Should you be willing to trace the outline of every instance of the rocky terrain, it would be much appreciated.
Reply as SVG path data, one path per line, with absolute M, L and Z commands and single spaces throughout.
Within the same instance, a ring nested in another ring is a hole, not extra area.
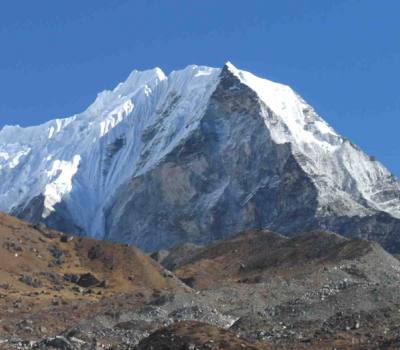
M 34 341 L 49 335 L 58 333 L 99 312 L 112 312 L 117 309 L 140 305 L 156 296 L 163 291 L 188 290 L 183 283 L 149 257 L 134 247 L 61 234 L 41 225 L 33 226 L 6 215 L 0 213 L 0 346 L 9 343 L 18 344 L 22 340 L 28 339 Z
M 0 221 L 0 349 L 172 349 L 392 349 L 400 347 L 400 262 L 376 243 L 359 239 L 349 239 L 330 232 L 314 231 L 290 238 L 265 230 L 248 231 L 208 246 L 186 245 L 151 255 L 170 267 L 171 272 L 134 247 L 61 234 L 42 226 L 33 226 L 1 213 Z
M 245 337 L 254 341 L 264 340 L 279 348 L 292 348 L 311 347 L 331 349 L 333 345 L 339 348 L 360 348 L 370 349 L 395 348 L 399 345 L 398 335 L 400 295 L 397 291 L 400 279 L 400 266 L 398 260 L 382 249 L 378 244 L 358 239 L 348 239 L 332 233 L 317 231 L 307 233 L 291 239 L 268 231 L 251 231 L 201 249 L 183 264 L 177 264 L 174 273 L 189 285 L 204 294 L 213 295 L 230 315 L 238 317 L 230 329 Z
M 136 350 L 161 349 L 169 350 L 184 349 L 200 349 L 198 350 L 215 349 L 238 350 L 242 349 L 255 350 L 267 349 L 266 345 L 251 343 L 240 337 L 235 333 L 215 326 L 199 322 L 190 322 L 186 321 L 158 330 L 144 340 L 137 346 Z

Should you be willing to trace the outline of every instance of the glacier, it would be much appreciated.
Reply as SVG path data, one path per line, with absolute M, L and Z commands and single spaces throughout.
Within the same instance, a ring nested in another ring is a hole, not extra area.
M 167 75 L 159 68 L 143 71 L 133 71 L 126 80 L 110 91 L 103 91 L 83 113 L 31 127 L 5 126 L 0 130 L 0 209 L 34 223 L 41 222 L 63 231 L 134 244 L 146 250 L 165 248 L 184 242 L 207 243 L 250 228 L 269 228 L 285 234 L 294 234 L 316 228 L 328 229 L 346 235 L 376 240 L 389 250 L 400 250 L 400 182 L 381 163 L 366 154 L 350 141 L 338 134 L 291 87 L 261 78 L 237 68 L 228 62 L 221 68 L 191 65 Z

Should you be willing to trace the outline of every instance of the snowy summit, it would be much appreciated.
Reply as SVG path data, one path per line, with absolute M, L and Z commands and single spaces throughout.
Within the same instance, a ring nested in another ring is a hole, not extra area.
M 84 112 L 64 119 L 56 119 L 34 127 L 5 126 L 0 132 L 0 209 L 33 222 L 42 222 L 61 230 L 135 244 L 147 250 L 162 248 L 188 241 L 205 243 L 251 228 L 271 228 L 283 233 L 294 233 L 316 228 L 325 228 L 347 235 L 357 235 L 377 240 L 389 250 L 400 243 L 400 186 L 398 180 L 381 164 L 364 153 L 349 141 L 339 135 L 290 87 L 261 78 L 227 63 L 221 69 L 192 65 L 165 75 L 160 68 L 144 71 L 133 71 L 126 80 L 111 91 L 103 91 Z

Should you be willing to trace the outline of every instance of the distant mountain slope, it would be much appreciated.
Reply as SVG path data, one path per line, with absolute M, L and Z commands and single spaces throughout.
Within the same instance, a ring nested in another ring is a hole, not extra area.
M 353 235 L 376 240 L 390 251 L 400 251 L 400 186 L 398 181 L 384 166 L 337 133 L 300 97 L 289 87 L 254 76 L 227 63 L 222 69 L 197 66 L 190 66 L 167 76 L 158 68 L 142 72 L 135 71 L 112 91 L 104 91 L 85 112 L 66 119 L 58 119 L 39 126 L 25 128 L 6 126 L 0 132 L 0 209 L 33 222 L 43 222 L 60 230 L 134 244 L 147 250 L 166 248 L 184 242 L 207 243 L 247 229 L 269 228 L 284 234 L 294 234 L 315 229 L 326 229 L 347 235 Z

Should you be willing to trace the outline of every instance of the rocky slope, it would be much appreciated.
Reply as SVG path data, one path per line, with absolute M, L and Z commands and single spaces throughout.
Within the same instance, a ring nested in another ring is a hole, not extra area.
M 155 332 L 139 344 L 136 349 L 141 350 L 155 349 L 172 350 L 184 349 L 199 350 L 215 349 L 216 350 L 236 350 L 240 349 L 257 350 L 268 349 L 265 345 L 256 345 L 251 343 L 246 340 L 239 337 L 234 333 L 208 324 L 193 321 L 179 323 Z
M 49 229 L 41 225 L 33 226 L 1 213 L 0 214 L 0 345 L 14 339 L 39 339 L 47 335 L 55 334 L 78 323 L 82 320 L 97 313 L 115 310 L 119 307 L 129 307 L 133 305 L 142 304 L 164 290 L 173 291 L 188 289 L 178 279 L 136 248 L 87 238 L 68 236 Z
M 337 133 L 321 119 L 311 107 L 289 87 L 259 78 L 228 63 L 221 69 L 197 66 L 190 66 L 167 76 L 159 69 L 133 73 L 113 90 L 103 92 L 87 110 L 70 118 L 54 120 L 39 126 L 25 128 L 6 126 L 0 132 L 0 210 L 6 211 L 33 222 L 43 222 L 60 230 L 134 244 L 147 250 L 166 248 L 185 242 L 205 244 L 247 229 L 267 228 L 290 235 L 316 229 L 326 229 L 350 236 L 358 236 L 378 241 L 387 249 L 394 252 L 400 250 L 400 189 L 398 180 L 383 166 Z
M 367 265 L 367 272 L 378 276 L 380 270 L 385 271 L 388 267 L 398 266 L 397 259 L 385 252 L 378 244 L 358 239 L 348 239 L 333 233 L 321 231 L 316 231 L 289 238 L 277 234 L 270 231 L 260 230 L 262 231 L 250 231 L 201 249 L 194 253 L 189 254 L 186 260 L 181 257 L 171 265 L 176 265 L 174 270 L 178 277 L 191 282 L 190 284 L 199 289 L 226 282 L 249 283 L 255 283 L 267 281 L 283 271 L 287 279 L 294 278 L 299 274 L 312 273 L 323 266 L 326 270 L 342 261 L 358 263 L 362 257 Z M 373 261 L 383 261 L 374 266 Z
M 199 250 L 197 254 L 192 255 L 175 269 L 174 273 L 196 290 L 201 290 L 201 294 L 218 300 L 218 307 L 237 319 L 229 328 L 250 340 L 257 341 L 264 340 L 271 348 L 286 349 L 298 349 L 302 348 L 331 349 L 333 345 L 341 349 L 394 349 L 400 345 L 398 327 L 400 320 L 397 308 L 400 302 L 397 291 L 400 281 L 400 262 L 381 248 L 378 244 L 358 239 L 349 239 L 327 232 L 312 232 L 289 239 L 268 231 L 251 231 L 217 243 Z
M 396 349 L 400 344 L 400 297 L 398 292 L 400 285 L 400 262 L 375 243 L 357 239 L 348 239 L 332 233 L 316 231 L 289 238 L 267 231 L 252 230 L 204 247 L 189 245 L 175 249 L 163 260 L 175 267 L 173 272 L 165 270 L 147 256 L 133 247 L 60 234 L 41 225 L 31 226 L 1 213 L 0 220 L 0 349 L 128 350 L 139 349 L 333 349 Z

